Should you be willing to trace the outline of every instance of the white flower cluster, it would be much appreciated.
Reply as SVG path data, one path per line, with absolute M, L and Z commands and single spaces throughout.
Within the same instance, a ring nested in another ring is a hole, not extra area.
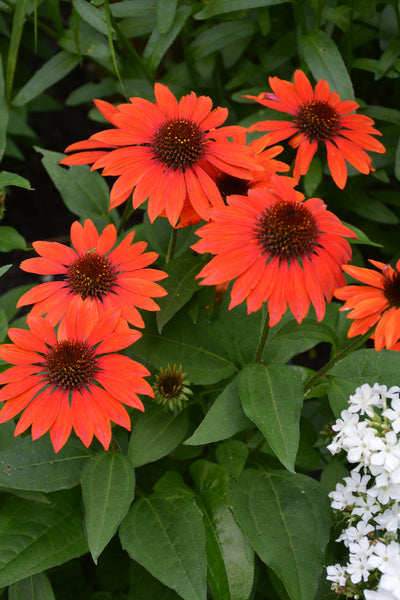
M 332 582 L 332 589 L 348 597 L 357 598 L 364 596 L 365 600 L 400 600 L 400 546 L 398 539 L 400 524 L 400 414 L 400 387 L 392 387 L 388 390 L 386 386 L 375 383 L 372 387 L 365 383 L 350 397 L 348 410 L 342 411 L 341 416 L 332 427 L 336 434 L 327 449 L 333 454 L 345 450 L 348 462 L 356 465 L 344 482 L 337 484 L 335 491 L 330 494 L 332 508 L 342 512 L 342 519 L 347 525 L 337 540 L 344 543 L 349 553 L 348 563 L 344 566 L 339 564 L 327 566 L 327 579 Z

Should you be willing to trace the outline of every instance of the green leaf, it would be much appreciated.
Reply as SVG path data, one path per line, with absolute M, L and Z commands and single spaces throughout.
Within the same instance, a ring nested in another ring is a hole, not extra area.
M 148 68 L 153 72 L 157 69 L 168 48 L 170 47 L 184 26 L 192 10 L 191 5 L 183 5 L 178 8 L 175 15 L 175 20 L 166 33 L 159 32 L 158 28 L 154 29 L 148 41 L 143 53 L 143 59 Z
M 81 18 L 85 21 L 92 27 L 102 34 L 107 35 L 107 26 L 103 7 L 95 8 L 91 3 L 84 0 L 73 0 L 73 5 L 75 9 Z
M 0 342 L 4 342 L 7 333 L 8 327 L 8 320 L 6 316 L 5 312 L 1 307 L 0 310 Z M 3 267 L 1 268 L 0 269 L 0 277 L 1 275 L 1 270 Z
M 120 536 L 122 547 L 127 551 L 131 558 L 140 564 L 165 585 L 173 589 L 185 600 L 206 600 L 206 542 L 202 514 L 195 502 L 194 497 L 177 484 L 175 488 L 171 486 L 148 497 L 143 497 L 135 502 L 120 527 Z
M 80 57 L 69 53 L 63 50 L 56 54 L 37 70 L 32 77 L 19 91 L 12 101 L 15 106 L 21 106 L 25 105 L 38 96 L 48 88 L 62 79 L 75 68 L 75 66 L 79 63 Z
M 357 235 L 357 239 L 351 239 L 351 244 L 361 244 L 379 247 L 383 247 L 383 245 L 379 243 L 371 241 L 369 238 L 365 233 L 355 226 L 344 221 L 342 221 L 343 225 L 344 225 L 349 228 Z
M 81 496 L 78 488 L 49 495 L 50 504 L 38 503 L 15 497 L 10 497 L 3 501 L 0 516 L 0 586 L 6 586 L 27 577 L 66 562 L 87 552 L 88 548 L 82 527 Z
M 0 226 L 0 252 L 9 252 L 15 249 L 26 249 L 26 243 L 24 239 L 13 227 L 7 226 Z
M 354 100 L 354 93 L 353 86 L 344 62 L 337 47 L 332 39 L 323 31 L 316 29 L 309 34 L 300 37 L 300 47 L 306 62 L 316 80 L 325 79 L 328 83 L 332 91 L 336 91 L 340 95 L 342 100 Z
M 239 21 L 231 21 L 222 23 L 206 29 L 197 35 L 190 47 L 196 60 L 207 56 L 216 51 L 220 50 L 233 42 L 252 35 L 256 32 L 257 27 L 255 22 L 250 20 L 243 20 Z
M 299 325 L 295 319 L 291 319 L 286 323 L 282 324 L 276 331 L 272 329 L 270 337 L 266 346 L 266 350 L 263 355 L 264 361 L 268 361 L 285 362 L 297 354 L 313 346 L 322 341 L 330 343 L 336 348 L 338 343 L 337 337 L 332 328 L 327 325 L 306 317 Z
M 170 29 L 175 19 L 176 12 L 177 6 L 177 0 L 157 0 L 157 28 L 161 34 L 166 34 Z
M 8 591 L 8 600 L 56 600 L 51 584 L 45 573 L 39 573 L 21 580 L 9 586 Z
M 307 198 L 312 198 L 322 180 L 323 174 L 323 170 L 321 161 L 318 157 L 314 157 L 311 163 L 310 167 L 308 171 L 305 175 L 303 180 L 304 190 Z
M 328 390 L 328 394 L 330 405 L 335 416 L 339 417 L 342 410 L 347 409 L 349 396 L 355 393 L 356 388 L 365 383 L 372 385 L 376 382 L 380 384 L 386 384 L 388 387 L 399 384 L 400 361 L 400 354 L 396 351 L 383 349 L 378 352 L 373 349 L 360 349 L 352 353 L 333 366 L 328 373 L 329 385 Z
M 128 596 L 128 600 L 178 600 L 181 598 L 171 589 L 166 587 L 159 581 L 155 578 L 145 569 L 140 565 L 131 560 L 131 563 L 129 572 L 130 578 L 130 582 Z
M 33 442 L 30 436 L 22 438 L 17 438 L 12 446 L 0 451 L 0 486 L 7 488 L 48 492 L 69 488 L 78 484 L 83 466 L 92 453 L 79 442 L 71 439 L 56 455 L 48 437 L 42 437 Z
M 15 72 L 17 63 L 20 44 L 27 11 L 28 4 L 29 4 L 28 0 L 16 0 L 13 12 L 13 20 L 11 36 L 8 49 L 6 69 L 6 74 L 5 95 L 8 102 L 11 98 Z
M 245 465 L 249 453 L 248 446 L 239 440 L 231 439 L 217 445 L 216 450 L 215 448 L 216 457 L 220 465 L 233 477 L 237 479 L 240 475 Z
M 241 600 L 249 598 L 252 590 L 254 574 L 254 553 L 248 540 L 234 519 L 232 513 L 227 505 L 224 494 L 220 491 L 222 486 L 218 483 L 218 477 L 225 481 L 226 475 L 225 470 L 208 461 L 200 460 L 192 465 L 191 473 L 196 483 L 196 487 L 199 495 L 198 500 L 199 505 L 204 514 L 204 522 L 206 537 L 207 566 L 208 566 L 207 580 L 214 598 L 229 600 Z
M 7 264 L 9 265 L 4 265 L 0 267 L 0 277 L 6 273 L 12 266 L 12 264 Z
M 343 478 L 349 475 L 349 471 L 341 461 L 336 457 L 329 463 L 328 463 L 321 473 L 320 481 L 327 493 L 332 492 L 335 488 L 337 483 L 341 482 Z
M 226 439 L 245 429 L 251 427 L 251 422 L 244 414 L 239 393 L 237 378 L 228 384 L 221 394 L 216 399 L 203 420 L 191 437 L 184 441 L 184 445 L 199 445 L 206 444 Z
M 75 166 L 68 168 L 62 167 L 56 163 L 66 155 L 36 147 L 34 148 L 43 155 L 42 163 L 62 197 L 64 203 L 71 212 L 81 217 L 96 219 L 102 217 L 110 223 L 113 211 L 109 212 L 109 189 L 104 179 L 97 173 L 91 172 L 89 167 L 85 165 Z
M 232 505 L 234 517 L 248 537 L 254 549 L 263 562 L 272 569 L 283 583 L 291 600 L 309 600 L 315 597 L 317 587 L 324 562 L 325 548 L 328 542 L 331 523 L 331 515 L 328 497 L 318 482 L 303 475 L 279 471 L 264 473 L 254 470 L 246 470 L 238 482 L 231 480 L 228 490 L 228 501 Z
M 82 494 L 85 512 L 85 523 L 89 549 L 95 563 L 103 550 L 115 533 L 118 527 L 126 515 L 135 495 L 135 476 L 133 464 L 127 457 L 119 452 L 99 452 L 91 460 L 87 461 L 81 475 Z
M 266 7 L 285 3 L 289 0 L 210 0 L 205 7 L 194 15 L 194 18 L 200 20 L 209 18 L 220 14 L 229 13 L 240 10 L 248 10 L 253 8 Z
M 394 125 L 400 126 L 400 111 L 395 109 L 376 105 L 370 105 L 365 108 L 363 112 L 368 116 L 375 120 L 382 120 L 389 123 L 393 126 Z
M 1 162 L 4 153 L 6 142 L 8 121 L 9 117 L 8 105 L 6 100 L 3 67 L 2 61 L 0 61 L 0 114 L 3 116 L 0 120 L 0 160 Z
M 164 326 L 190 299 L 199 288 L 199 283 L 194 279 L 204 264 L 198 257 L 184 256 L 172 260 L 162 269 L 168 274 L 168 278 L 162 284 L 168 294 L 158 300 L 161 311 L 157 313 L 156 318 L 159 331 L 161 333 Z
M 134 466 L 137 467 L 156 461 L 172 452 L 182 441 L 187 434 L 190 422 L 187 409 L 175 414 L 170 412 L 166 413 L 161 406 L 147 407 L 145 412 L 139 415 L 136 420 L 130 440 L 128 455 Z
M 7 186 L 13 186 L 20 187 L 25 189 L 32 190 L 30 183 L 27 179 L 15 173 L 8 172 L 4 171 L 0 171 L 0 188 L 3 188 Z
M 375 81 L 376 81 L 382 78 L 392 66 L 395 59 L 399 56 L 400 52 L 400 40 L 397 36 L 397 38 L 393 40 L 381 55 L 378 64 L 378 68 L 375 74 Z
M 6 315 L 8 321 L 10 322 L 14 317 L 18 311 L 16 307 L 17 302 L 22 295 L 26 292 L 33 287 L 30 283 L 29 285 L 16 286 L 0 296 L 0 304 Z
M 195 384 L 211 384 L 231 376 L 236 370 L 236 366 L 228 357 L 228 352 L 224 343 L 220 339 L 219 332 L 213 322 L 209 322 L 206 317 L 201 317 L 195 325 L 186 314 L 180 313 L 170 320 L 159 335 L 154 315 L 146 315 L 145 319 L 146 323 L 142 336 L 134 345 L 132 352 L 156 366 L 165 366 L 169 364 L 181 365 L 189 380 Z
M 246 415 L 261 431 L 274 452 L 281 462 L 288 470 L 293 471 L 299 443 L 299 422 L 303 401 L 303 388 L 300 376 L 288 366 L 275 364 L 265 365 L 255 363 L 244 367 L 239 376 L 239 391 L 244 411 Z

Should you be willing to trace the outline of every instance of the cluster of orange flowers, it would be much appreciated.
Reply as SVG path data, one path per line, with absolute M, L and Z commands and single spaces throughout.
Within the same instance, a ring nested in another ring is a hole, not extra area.
M 383 145 L 372 136 L 380 135 L 370 118 L 355 113 L 358 103 L 341 100 L 323 79 L 313 88 L 302 70 L 294 74 L 294 83 L 274 77 L 268 79 L 273 92 L 250 97 L 265 106 L 289 114 L 292 120 L 260 121 L 249 129 L 268 133 L 246 145 L 247 128 L 223 125 L 228 116 L 227 108 L 212 108 L 211 98 L 190 93 L 178 102 L 166 85 L 155 84 L 155 103 L 136 97 L 118 106 L 96 99 L 96 107 L 113 126 L 67 148 L 66 152 L 77 151 L 60 161 L 65 165 L 90 164 L 104 175 L 117 177 L 110 194 L 110 210 L 130 198 L 135 209 L 146 202 L 150 221 L 165 216 L 174 228 L 206 221 L 196 232 L 200 240 L 191 247 L 197 252 L 215 255 L 198 275 L 203 285 L 226 285 L 233 280 L 230 308 L 246 301 L 249 314 L 268 302 L 269 326 L 277 324 L 288 308 L 300 324 L 312 304 L 319 322 L 324 316 L 326 303 L 334 296 L 347 301 L 342 310 L 352 309 L 348 316 L 354 320 L 348 336 L 360 335 L 376 324 L 375 348 L 400 348 L 400 263 L 396 269 L 371 260 L 381 273 L 348 265 L 352 252 L 347 238 L 357 237 L 317 198 L 306 199 L 296 188 L 301 176 L 306 174 L 320 143 L 325 144 L 329 169 L 338 188 L 344 188 L 347 178 L 346 160 L 363 174 L 374 170 L 368 151 L 385 152 Z M 144 410 L 138 394 L 155 395 L 144 377 L 150 374 L 145 367 L 117 352 L 133 344 L 142 334 L 136 329 L 144 326 L 140 310 L 159 310 L 154 299 L 167 294 L 157 282 L 167 276 L 161 269 L 149 267 L 159 256 L 147 251 L 145 242 L 133 242 L 134 233 L 128 233 L 117 246 L 117 229 L 109 224 L 100 235 L 91 220 L 71 225 L 72 248 L 55 242 L 34 242 L 38 257 L 23 261 L 21 268 L 28 272 L 59 277 L 35 287 L 22 296 L 17 306 L 33 305 L 27 319 L 28 329 L 9 329 L 10 344 L 0 345 L 0 357 L 13 366 L 0 375 L 0 401 L 6 401 L 0 413 L 0 424 L 24 411 L 17 424 L 16 436 L 31 426 L 33 440 L 49 431 L 55 452 L 62 448 L 73 429 L 87 447 L 95 435 L 107 450 L 111 441 L 111 421 L 130 429 L 130 419 L 124 405 Z M 280 175 L 289 171 L 289 166 L 275 158 L 284 149 L 274 144 L 287 138 L 297 153 L 292 177 Z M 367 285 L 346 285 L 343 271 Z

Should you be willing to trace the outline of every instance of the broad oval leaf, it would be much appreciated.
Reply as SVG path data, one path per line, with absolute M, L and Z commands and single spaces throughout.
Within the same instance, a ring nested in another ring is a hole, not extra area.
M 87 552 L 88 548 L 82 527 L 81 492 L 77 489 L 54 493 L 49 495 L 50 504 L 35 502 L 12 496 L 6 499 L 2 504 L 0 514 L 0 587 L 9 585 L 19 580 L 66 562 Z
M 306 476 L 280 471 L 264 473 L 251 469 L 244 472 L 238 482 L 231 480 L 228 490 L 228 500 L 232 507 L 235 518 L 248 537 L 254 549 L 263 562 L 272 569 L 283 583 L 291 600 L 312 600 L 315 596 L 324 560 L 325 549 L 328 542 L 331 523 L 331 511 L 327 495 L 318 482 Z
M 7 591 L 8 593 L 8 600 L 56 600 L 51 584 L 45 573 L 38 573 L 38 574 L 25 578 L 9 586 Z
M 79 165 L 68 168 L 62 167 L 56 163 L 66 156 L 56 152 L 43 149 L 39 147 L 34 148 L 43 155 L 42 163 L 48 174 L 61 195 L 64 203 L 71 212 L 82 217 L 96 219 L 102 217 L 106 222 L 110 222 L 110 217 L 115 216 L 115 211 L 109 211 L 109 189 L 104 179 L 97 173 L 91 172 L 89 167 L 85 165 Z
M 166 413 L 161 406 L 155 406 L 149 408 L 143 413 L 138 416 L 135 422 L 129 444 L 128 455 L 133 465 L 137 467 L 156 461 L 170 453 L 180 444 L 187 434 L 190 423 L 188 411 L 184 410 L 176 414 L 170 412 Z
M 157 300 L 161 310 L 156 314 L 157 323 L 160 333 L 165 325 L 190 299 L 199 288 L 199 284 L 195 277 L 202 267 L 204 263 L 195 257 L 189 256 L 184 256 L 172 260 L 162 269 L 168 274 L 168 278 L 163 282 L 163 288 L 169 293 L 165 296 Z
M 229 352 L 225 340 L 221 340 L 218 324 L 204 317 L 199 318 L 196 324 L 185 314 L 180 313 L 167 323 L 159 335 L 153 314 L 144 316 L 146 324 L 141 337 L 134 345 L 132 349 L 132 355 L 139 357 L 158 367 L 165 367 L 169 364 L 181 365 L 189 380 L 195 384 L 211 384 L 231 376 L 236 370 L 236 366 L 229 357 Z
M 15 249 L 26 249 L 26 243 L 24 239 L 13 227 L 7 226 L 0 226 L 0 252 L 9 252 Z
M 198 492 L 198 503 L 204 514 L 204 523 L 206 535 L 206 545 L 208 572 L 207 578 L 214 597 L 226 600 L 245 600 L 249 598 L 252 590 L 254 575 L 254 553 L 247 538 L 234 519 L 231 511 L 227 505 L 224 491 L 226 487 L 227 474 L 225 470 L 217 465 L 204 460 L 200 460 L 192 465 L 191 473 L 196 483 L 196 488 Z
M 342 410 L 348 409 L 348 402 L 349 396 L 355 393 L 356 388 L 364 383 L 372 385 L 377 382 L 378 383 L 387 385 L 388 387 L 399 384 L 400 361 L 400 353 L 396 351 L 383 349 L 378 352 L 373 349 L 360 349 L 350 354 L 340 361 L 329 370 L 328 375 L 329 382 L 328 391 L 329 402 L 335 416 L 338 418 Z
M 32 437 L 17 438 L 14 444 L 0 452 L 0 486 L 4 488 L 48 492 L 69 488 L 78 484 L 83 466 L 93 453 L 84 447 L 79 441 L 71 440 L 56 454 L 49 438 L 42 437 L 32 443 Z
M 251 426 L 251 422 L 246 416 L 243 410 L 239 393 L 237 378 L 228 384 L 221 394 L 216 399 L 203 420 L 190 438 L 184 441 L 184 445 L 200 445 L 222 440 L 226 439 Z
M 122 547 L 127 551 L 131 558 L 140 564 L 165 585 L 173 589 L 185 600 L 206 600 L 206 542 L 202 514 L 193 498 L 186 490 L 181 490 L 178 485 L 175 489 L 171 487 L 148 497 L 143 497 L 135 502 L 120 527 L 120 536 Z
M 244 411 L 246 415 L 261 431 L 277 457 L 286 468 L 293 472 L 300 438 L 299 422 L 303 401 L 303 387 L 300 375 L 288 366 L 275 364 L 265 365 L 255 363 L 245 367 L 239 375 L 239 391 Z
M 328 83 L 332 91 L 338 92 L 342 100 L 354 100 L 354 90 L 346 66 L 340 53 L 334 41 L 322 30 L 315 29 L 307 35 L 300 36 L 300 46 L 307 64 L 316 80 L 325 79 Z
M 133 464 L 127 457 L 119 452 L 100 452 L 87 462 L 81 476 L 82 493 L 85 512 L 85 523 L 89 549 L 96 564 L 99 556 L 114 534 L 127 513 L 135 494 L 135 476 Z

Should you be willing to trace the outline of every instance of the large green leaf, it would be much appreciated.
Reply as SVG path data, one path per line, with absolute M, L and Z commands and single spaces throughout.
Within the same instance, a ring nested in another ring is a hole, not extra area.
M 328 394 L 330 405 L 336 417 L 340 417 L 340 412 L 348 407 L 348 402 L 349 396 L 355 393 L 356 388 L 364 383 L 368 383 L 372 385 L 376 382 L 380 384 L 386 384 L 388 387 L 399 384 L 400 361 L 400 353 L 396 351 L 383 349 L 378 352 L 373 349 L 360 349 L 347 356 L 330 369 L 328 376 L 329 381 Z
M 244 368 L 239 377 L 239 391 L 244 412 L 249 419 L 254 422 L 263 434 L 274 452 L 284 466 L 291 471 L 293 471 L 299 443 L 300 434 L 299 423 L 301 411 L 303 404 L 303 387 L 301 377 L 290 366 L 274 364 L 266 365 L 255 363 Z
M 148 407 L 145 412 L 139 415 L 136 420 L 130 440 L 128 455 L 134 466 L 137 467 L 153 462 L 165 456 L 171 452 L 180 444 L 187 434 L 190 422 L 187 409 L 175 414 L 170 412 L 166 413 L 161 406 Z
M 340 53 L 334 41 L 323 31 L 316 29 L 306 35 L 300 36 L 300 46 L 306 62 L 316 80 L 325 79 L 330 86 L 331 90 L 340 94 L 342 100 L 354 100 L 354 90 L 346 66 Z
M 195 14 L 193 18 L 201 20 L 209 18 L 221 14 L 228 13 L 240 10 L 247 10 L 260 7 L 261 8 L 281 4 L 289 1 L 287 0 L 210 0 L 205 7 Z
M 252 590 L 254 573 L 254 553 L 248 540 L 234 519 L 231 511 L 227 506 L 225 496 L 221 489 L 226 486 L 227 474 L 223 467 L 201 460 L 192 464 L 191 473 L 196 483 L 199 505 L 204 514 L 204 523 L 206 535 L 206 545 L 208 572 L 208 583 L 213 593 L 214 598 L 229 600 L 245 600 L 249 598 Z
M 200 270 L 204 263 L 198 257 L 188 256 L 184 256 L 172 260 L 162 269 L 168 274 L 168 278 L 163 282 L 163 287 L 169 293 L 158 300 L 161 311 L 157 313 L 157 323 L 160 333 L 165 325 L 178 311 L 181 307 L 185 305 L 199 288 L 199 284 L 194 278 Z
M 9 252 L 15 249 L 26 249 L 26 243 L 24 239 L 13 227 L 7 226 L 0 226 L 0 252 Z
M 211 384 L 231 376 L 236 370 L 235 364 L 230 360 L 226 340 L 221 340 L 219 326 L 205 317 L 201 317 L 196 324 L 185 314 L 178 314 L 165 325 L 161 334 L 159 335 L 154 315 L 150 314 L 145 317 L 146 324 L 141 337 L 128 352 L 132 352 L 132 356 L 136 356 L 147 361 L 158 368 L 165 367 L 169 364 L 181 365 L 189 380 L 195 384 Z
M 21 580 L 9 586 L 8 591 L 8 600 L 56 600 L 51 584 L 45 573 L 39 573 Z
M 86 553 L 88 549 L 82 526 L 81 496 L 78 488 L 71 490 L 49 494 L 50 504 L 35 502 L 12 496 L 3 500 L 0 515 L 0 587 L 5 586 L 65 562 Z
M 232 507 L 235 518 L 248 537 L 254 549 L 264 563 L 271 568 L 283 583 L 291 600 L 312 600 L 315 596 L 324 560 L 325 549 L 328 542 L 331 523 L 331 514 L 328 498 L 319 483 L 308 477 L 283 471 L 264 473 L 254 470 L 246 470 L 238 482 L 231 480 L 228 490 L 228 500 Z
M 0 452 L 0 486 L 4 488 L 48 492 L 69 488 L 79 483 L 81 471 L 85 463 L 91 455 L 91 451 L 87 449 L 78 441 L 71 440 L 56 454 L 48 437 L 41 437 L 33 443 L 30 436 L 16 439 L 14 444 Z
M 229 438 L 239 432 L 251 426 L 251 422 L 244 414 L 239 393 L 237 378 L 230 382 L 214 402 L 203 420 L 190 438 L 183 442 L 188 445 L 200 445 L 222 440 Z
M 19 91 L 12 101 L 15 106 L 22 106 L 27 104 L 51 86 L 66 76 L 79 63 L 80 57 L 62 50 L 51 58 L 41 67 L 36 71 L 32 77 Z
M 202 58 L 216 51 L 220 50 L 234 42 L 250 36 L 255 33 L 257 27 L 255 22 L 251 20 L 242 20 L 238 21 L 227 21 L 206 29 L 197 35 L 190 47 L 196 60 Z
M 170 29 L 175 19 L 176 12 L 177 6 L 177 0 L 157 0 L 157 28 L 161 34 L 166 34 Z
M 135 495 L 135 476 L 133 464 L 127 457 L 119 452 L 99 452 L 87 463 L 81 474 L 82 493 L 85 512 L 85 523 L 89 549 L 96 564 L 99 556 L 114 534 L 127 513 Z
M 120 527 L 120 537 L 122 546 L 134 560 L 140 564 L 165 585 L 173 589 L 185 600 L 206 600 L 206 542 L 202 514 L 198 507 L 192 494 L 181 484 L 177 483 L 175 487 L 171 485 L 147 497 L 143 497 L 135 502 Z
M 113 216 L 113 211 L 109 212 L 109 189 L 104 179 L 97 173 L 91 172 L 88 166 L 84 165 L 75 166 L 68 168 L 62 167 L 57 164 L 66 155 L 36 147 L 34 148 L 43 155 L 42 163 L 62 197 L 64 203 L 71 212 L 81 217 L 96 219 L 102 217 L 109 222 Z

